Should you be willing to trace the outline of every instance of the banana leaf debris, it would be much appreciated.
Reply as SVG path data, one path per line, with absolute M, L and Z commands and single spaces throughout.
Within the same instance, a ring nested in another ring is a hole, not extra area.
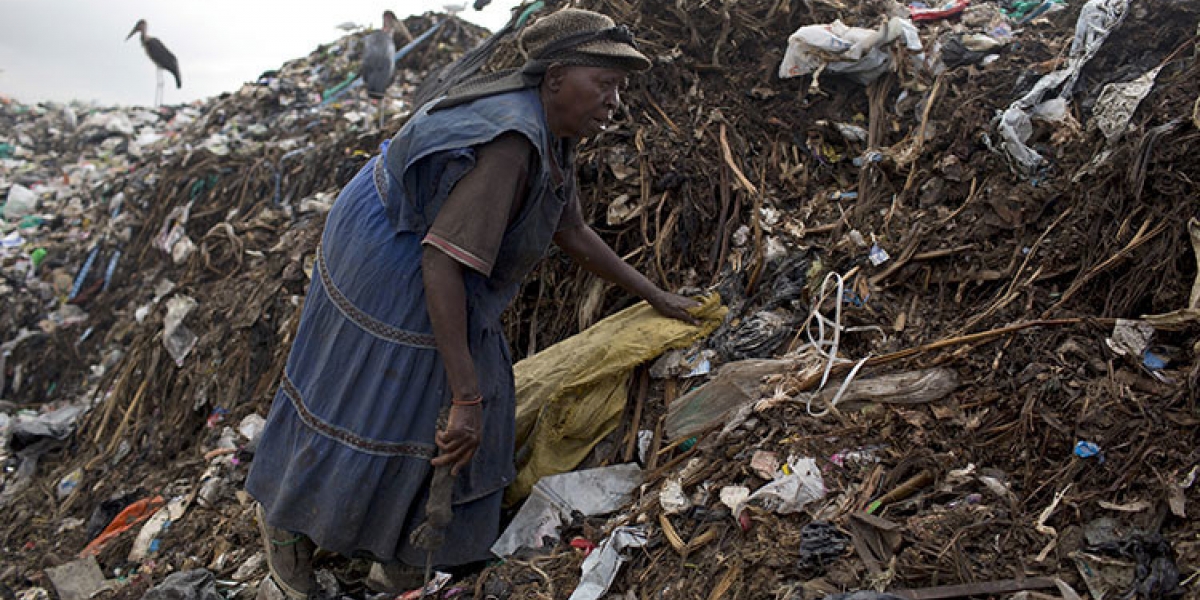
M 1200 375 L 1200 194 L 1200 4 L 1175 0 L 970 1 L 905 6 L 890 0 L 584 0 L 571 4 L 603 12 L 632 28 L 655 68 L 631 79 L 614 127 L 581 145 L 578 175 L 586 220 L 628 261 L 664 287 L 698 296 L 715 292 L 730 311 L 711 336 L 635 369 L 621 423 L 577 467 L 641 471 L 626 501 L 610 513 L 555 512 L 556 530 L 478 569 L 440 576 L 431 597 L 685 599 L 1176 598 L 1200 596 L 1200 526 L 1195 524 Z M 487 32 L 450 16 L 430 13 L 404 22 L 412 35 L 440 27 L 401 61 L 382 131 L 365 96 L 351 87 L 360 31 L 215 98 L 161 109 L 0 101 L 0 508 L 0 593 L 11 600 L 187 596 L 253 599 L 268 576 L 249 497 L 240 489 L 294 333 L 325 214 L 342 186 L 404 121 L 421 81 L 484 40 Z M 515 357 L 529 357 L 636 302 L 551 251 L 516 299 L 504 321 Z M 376 600 L 362 585 L 368 564 L 330 554 L 317 555 L 325 595 Z M 512 66 L 522 60 L 511 39 L 502 39 L 483 70 Z

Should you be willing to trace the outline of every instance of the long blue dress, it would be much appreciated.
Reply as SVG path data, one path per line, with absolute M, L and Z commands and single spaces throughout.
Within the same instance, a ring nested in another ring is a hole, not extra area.
M 450 397 L 443 364 L 437 352 L 427 311 L 421 269 L 422 239 L 453 186 L 473 166 L 474 147 L 507 132 L 520 132 L 535 146 L 541 165 L 514 221 L 508 226 L 490 276 L 465 269 L 469 344 L 484 399 L 481 445 L 472 461 L 456 478 L 453 499 L 454 518 L 433 563 L 444 567 L 490 558 L 489 547 L 498 535 L 502 491 L 514 479 L 514 393 L 511 358 L 499 319 L 524 278 L 546 251 L 566 202 L 575 200 L 573 179 L 564 142 L 551 139 L 535 88 L 488 97 L 434 113 L 424 106 L 392 140 L 385 157 L 374 157 L 341 192 L 327 220 L 297 334 L 246 483 L 246 490 L 262 504 L 270 525 L 307 535 L 323 548 L 349 556 L 424 565 L 425 552 L 409 545 L 409 532 L 422 521 L 438 414 Z

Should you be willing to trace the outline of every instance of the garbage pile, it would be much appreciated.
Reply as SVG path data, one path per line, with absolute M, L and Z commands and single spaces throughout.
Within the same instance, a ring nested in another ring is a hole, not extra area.
M 1188 512 L 1200 456 L 1195 450 L 1200 222 L 1194 218 L 1200 129 L 1200 6 L 1171 0 L 961 1 L 905 6 L 889 1 L 739 2 L 582 1 L 632 27 L 655 67 L 631 81 L 617 125 L 581 147 L 579 174 L 586 218 L 621 255 L 667 288 L 718 293 L 730 312 L 711 336 L 639 368 L 622 423 L 579 466 L 611 494 L 604 506 L 562 497 L 577 483 L 538 482 L 526 506 L 555 511 L 553 536 L 505 534 L 505 559 L 462 581 L 440 580 L 442 597 L 790 598 L 1113 597 L 1171 598 L 1195 595 L 1200 549 Z M 29 599 L 83 581 L 135 598 L 175 572 L 209 571 L 188 580 L 229 597 L 251 595 L 265 574 L 250 506 L 239 485 L 288 350 L 323 216 L 338 189 L 383 141 L 362 101 L 321 97 L 348 79 L 349 56 L 327 47 L 223 98 L 166 112 L 95 110 L 69 131 L 60 108 L 4 107 L 0 187 L 8 186 L 4 238 L 2 339 L 7 463 L 0 500 L 8 513 L 0 581 Z M 554 252 L 525 285 L 505 321 L 516 356 L 527 356 L 579 332 L 634 300 L 583 274 Z M 326 556 L 319 565 L 350 595 L 363 566 Z M 454 53 L 445 37 L 404 78 L 409 85 Z M 500 48 L 488 68 L 511 65 L 519 58 L 512 46 Z M 95 114 L 96 141 L 83 144 L 78 133 Z
M 193 104 L 160 108 L 107 108 L 77 103 L 25 105 L 6 99 L 0 106 L 0 297 L 5 308 L 0 314 L 0 505 L 13 518 L 5 522 L 2 582 L 15 589 L 50 585 L 40 573 L 87 548 L 107 569 L 127 570 L 132 540 L 113 535 L 94 543 L 115 517 L 138 506 L 138 519 L 167 525 L 179 519 L 158 511 L 221 505 L 239 488 L 238 452 L 245 452 L 265 406 L 252 398 L 282 366 L 324 217 L 338 190 L 391 134 L 374 126 L 376 109 L 354 84 L 362 31 L 261 75 L 234 92 Z M 451 16 L 429 14 L 404 21 L 412 37 L 398 66 L 385 114 L 394 129 L 410 109 L 406 101 L 428 73 L 476 46 L 488 31 Z M 157 553 L 157 530 L 132 556 L 199 555 L 205 552 L 178 543 Z M 51 518 L 41 490 L 44 481 L 53 481 L 54 508 L 62 518 Z M 211 530 L 210 515 L 192 520 L 196 532 Z M 48 531 L 36 523 L 55 521 Z

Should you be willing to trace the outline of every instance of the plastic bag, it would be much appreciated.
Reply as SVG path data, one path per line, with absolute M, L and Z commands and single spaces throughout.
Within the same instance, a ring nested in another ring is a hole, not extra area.
M 1153 88 L 1160 66 L 1131 81 L 1123 83 L 1113 83 L 1105 86 L 1096 102 L 1092 120 L 1110 142 L 1114 141 L 1124 133 L 1133 115 L 1142 101 Z
M 1002 139 L 1000 146 L 1014 165 L 1025 174 L 1034 174 L 1043 162 L 1043 156 L 1025 144 L 1033 134 L 1032 119 L 1042 105 L 1048 102 L 1061 102 L 1063 108 L 1081 71 L 1100 48 L 1109 35 L 1122 21 L 1128 10 L 1129 0 L 1090 0 L 1081 10 L 1076 27 L 1076 35 L 1065 67 L 1041 78 L 1027 94 L 1012 103 L 999 118 L 997 129 Z M 1059 91 L 1049 101 L 1043 101 L 1054 89 Z
M 727 312 L 717 295 L 711 295 L 692 314 L 701 324 L 692 325 L 660 315 L 646 303 L 642 302 L 609 317 L 582 332 L 516 364 L 514 370 L 517 397 L 516 418 L 518 475 L 506 491 L 505 504 L 511 506 L 527 496 L 535 483 L 544 476 L 567 472 L 579 465 L 594 445 L 616 428 L 625 406 L 628 376 L 634 367 L 653 359 L 667 350 L 686 347 L 715 330 Z
M 736 517 L 748 506 L 752 504 L 778 514 L 788 514 L 803 511 L 810 503 L 824 498 L 826 491 L 820 471 L 814 459 L 809 458 L 797 459 L 793 457 L 788 459 L 788 469 L 777 473 L 774 481 L 761 487 L 738 504 L 733 512 Z
M 566 473 L 543 478 L 536 485 L 516 516 L 490 549 L 499 557 L 507 557 L 522 548 L 540 549 L 546 538 L 558 540 L 558 528 L 576 512 L 586 516 L 594 516 L 616 511 L 628 502 L 633 492 L 642 482 L 643 472 L 635 463 Z
M 799 28 L 788 38 L 788 47 L 779 69 L 779 78 L 790 78 L 810 74 L 824 66 L 827 71 L 847 75 L 863 85 L 871 82 L 885 72 L 890 64 L 890 57 L 884 46 L 902 36 L 906 46 L 910 51 L 918 52 L 922 50 L 919 33 L 910 20 L 894 17 L 877 30 L 847 26 L 839 20 L 827 25 L 810 25 Z M 829 55 L 835 56 L 837 60 L 828 60 Z
M 37 194 L 31 190 L 19 184 L 13 184 L 9 189 L 6 203 L 3 210 L 3 216 L 6 220 L 13 221 L 17 221 L 23 217 L 34 213 L 36 209 L 38 198 Z
M 181 367 L 184 360 L 194 347 L 198 340 L 198 336 L 182 324 L 183 320 L 197 305 L 196 301 L 187 295 L 176 295 L 167 301 L 168 312 L 164 319 L 163 340 L 164 345 L 177 364 Z

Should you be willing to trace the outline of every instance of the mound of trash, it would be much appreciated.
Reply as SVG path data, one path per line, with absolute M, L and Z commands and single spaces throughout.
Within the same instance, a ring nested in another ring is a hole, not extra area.
M 655 68 L 631 79 L 616 125 L 580 147 L 579 175 L 585 218 L 622 256 L 667 289 L 718 294 L 728 311 L 710 336 L 632 369 L 620 423 L 594 441 L 579 470 L 542 479 L 512 516 L 498 559 L 476 575 L 438 577 L 434 598 L 733 598 L 1180 597 L 1196 595 L 1200 531 L 1187 517 L 1196 477 L 1200 224 L 1196 219 L 1200 129 L 1200 6 L 1173 0 L 858 2 L 584 0 L 580 4 L 631 26 Z M 5 197 L 0 255 L 0 382 L 5 524 L 0 581 L 21 598 L 140 597 L 150 589 L 250 598 L 266 574 L 249 499 L 240 488 L 294 332 L 324 216 L 339 190 L 412 108 L 394 99 L 386 132 L 372 129 L 373 110 L 353 87 L 353 35 L 220 98 L 161 111 L 5 104 L 0 111 L 0 191 Z M 530 357 L 632 305 L 634 298 L 581 272 L 554 251 L 526 283 L 505 320 L 515 356 Z M 440 27 L 414 47 L 393 90 L 408 100 L 424 79 L 481 39 L 470 27 L 429 15 L 406 22 L 414 35 Z M 363 598 L 363 563 L 320 555 L 324 583 L 333 593 Z M 520 62 L 511 40 L 500 40 L 487 70 Z

